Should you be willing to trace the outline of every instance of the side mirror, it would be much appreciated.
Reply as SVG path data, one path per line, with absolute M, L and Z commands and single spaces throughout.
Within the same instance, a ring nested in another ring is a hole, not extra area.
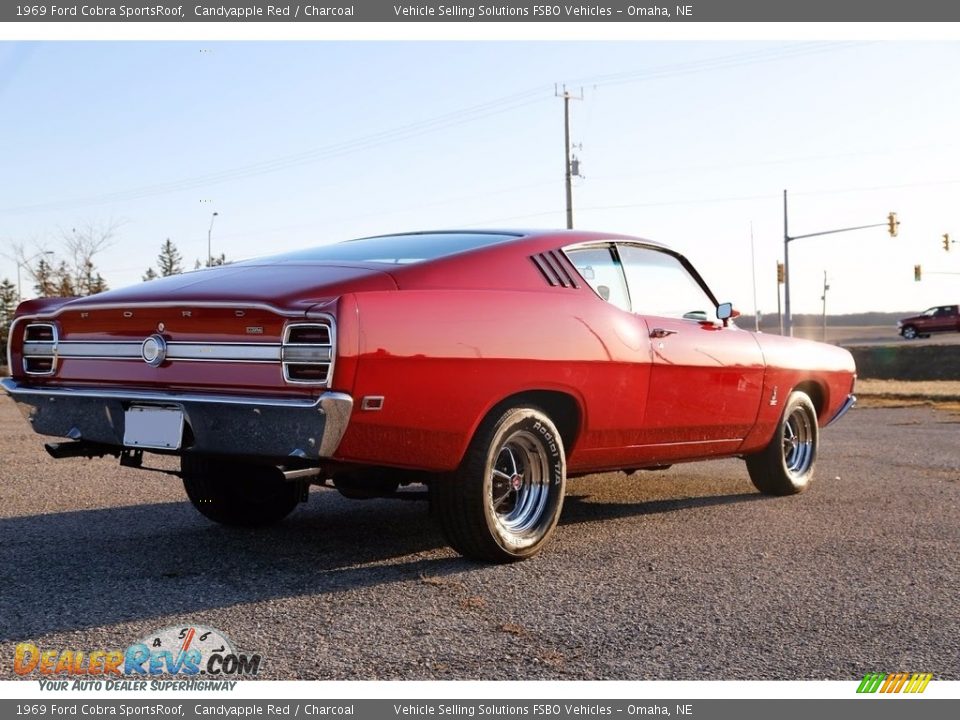
M 716 314 L 718 319 L 723 321 L 726 326 L 729 319 L 735 318 L 740 316 L 740 312 L 734 309 L 732 303 L 727 302 L 718 305 Z

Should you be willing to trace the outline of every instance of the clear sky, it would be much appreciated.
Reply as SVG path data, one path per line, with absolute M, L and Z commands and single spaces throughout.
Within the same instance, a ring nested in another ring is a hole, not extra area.
M 940 238 L 945 231 L 960 240 L 960 149 L 956 137 L 960 113 L 960 42 L 385 42 L 0 42 L 0 242 L 59 251 L 61 233 L 86 224 L 120 223 L 115 243 L 96 259 L 111 288 L 138 282 L 169 236 L 190 265 L 205 256 L 211 212 L 219 212 L 212 231 L 213 251 L 237 259 L 382 232 L 458 227 L 563 227 L 563 103 L 553 95 L 556 82 L 584 95 L 571 104 L 572 137 L 584 176 L 574 183 L 575 224 L 579 228 L 629 233 L 669 243 L 690 256 L 720 298 L 752 312 L 751 223 L 755 242 L 759 309 L 776 312 L 775 262 L 782 257 L 782 191 L 790 190 L 790 227 L 793 235 L 884 221 L 891 210 L 901 217 L 900 237 L 891 239 L 883 228 L 797 241 L 791 247 L 794 312 L 819 312 L 824 269 L 829 275 L 828 311 L 909 310 L 960 300 L 960 273 L 960 259 L 960 242 L 944 253 Z M 16 281 L 16 264 L 0 256 L 0 276 Z M 923 264 L 923 282 L 913 280 L 913 265 Z

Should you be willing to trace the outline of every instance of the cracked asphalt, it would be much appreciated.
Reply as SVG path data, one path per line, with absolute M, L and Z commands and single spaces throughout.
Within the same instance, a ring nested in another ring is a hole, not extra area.
M 960 679 L 960 415 L 927 407 L 857 409 L 823 434 L 816 479 L 808 492 L 791 498 L 767 498 L 756 493 L 740 460 L 679 465 L 664 471 L 598 475 L 571 480 L 561 522 L 551 545 L 536 559 L 508 566 L 487 566 L 462 560 L 447 548 L 423 501 L 351 501 L 321 487 L 283 524 L 263 531 L 225 529 L 208 522 L 187 503 L 178 478 L 119 467 L 115 460 L 52 460 L 7 397 L 0 400 L 0 679 L 13 679 L 14 645 L 25 640 L 46 648 L 121 649 L 156 629 L 183 624 L 218 628 L 245 652 L 262 654 L 261 679 L 858 679 L 868 672 L 932 672 L 937 679 Z M 170 459 L 151 462 L 170 469 Z

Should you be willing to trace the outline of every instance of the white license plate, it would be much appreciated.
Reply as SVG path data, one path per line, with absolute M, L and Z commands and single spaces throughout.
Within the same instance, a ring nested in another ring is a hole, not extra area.
M 128 447 L 136 447 L 158 449 L 180 449 L 184 422 L 183 413 L 180 409 L 145 406 L 131 406 L 125 413 L 125 422 L 124 445 Z

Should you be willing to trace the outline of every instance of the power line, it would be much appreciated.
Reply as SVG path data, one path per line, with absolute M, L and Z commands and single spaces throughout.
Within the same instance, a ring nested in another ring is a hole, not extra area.
M 117 192 L 52 202 L 5 208 L 4 212 L 12 214 L 52 210 L 85 205 L 103 204 L 140 199 L 146 197 L 199 188 L 234 180 L 247 178 L 371 149 L 386 144 L 408 139 L 514 110 L 547 99 L 545 87 L 511 95 L 503 98 L 449 113 L 424 121 L 409 124 L 347 141 L 277 158 L 204 175 Z
M 680 206 L 691 206 L 730 202 L 739 202 L 761 200 L 774 200 L 782 197 L 777 193 L 754 195 L 726 196 L 707 198 L 676 200 L 667 200 L 647 202 L 606 205 L 578 206 L 578 212 L 591 211 Z M 960 180 L 946 180 L 909 183 L 881 186 L 853 187 L 819 191 L 793 192 L 793 196 L 813 196 L 859 192 L 868 192 L 892 189 L 953 185 L 960 184 Z M 464 227 L 477 227 L 486 224 L 519 219 L 523 219 L 563 213 L 562 207 L 533 213 L 498 218 L 468 223 Z
M 723 56 L 717 56 L 705 59 L 618 73 L 582 77 L 569 80 L 570 84 L 599 87 L 672 77 L 709 71 L 771 62 L 842 50 L 868 44 L 861 42 L 813 42 L 799 44 L 786 47 L 768 48 Z
M 203 175 L 144 186 L 129 190 L 64 200 L 3 208 L 4 213 L 19 214 L 136 200 L 152 196 L 184 191 L 262 175 L 363 151 L 511 111 L 546 99 L 547 85 L 526 90 L 487 102 L 450 112 L 431 119 L 404 125 L 347 141 Z M 773 48 L 656 67 L 635 71 L 586 77 L 574 81 L 595 87 L 636 82 L 787 59 L 842 49 L 862 44 L 863 43 L 805 43 L 785 48 Z

